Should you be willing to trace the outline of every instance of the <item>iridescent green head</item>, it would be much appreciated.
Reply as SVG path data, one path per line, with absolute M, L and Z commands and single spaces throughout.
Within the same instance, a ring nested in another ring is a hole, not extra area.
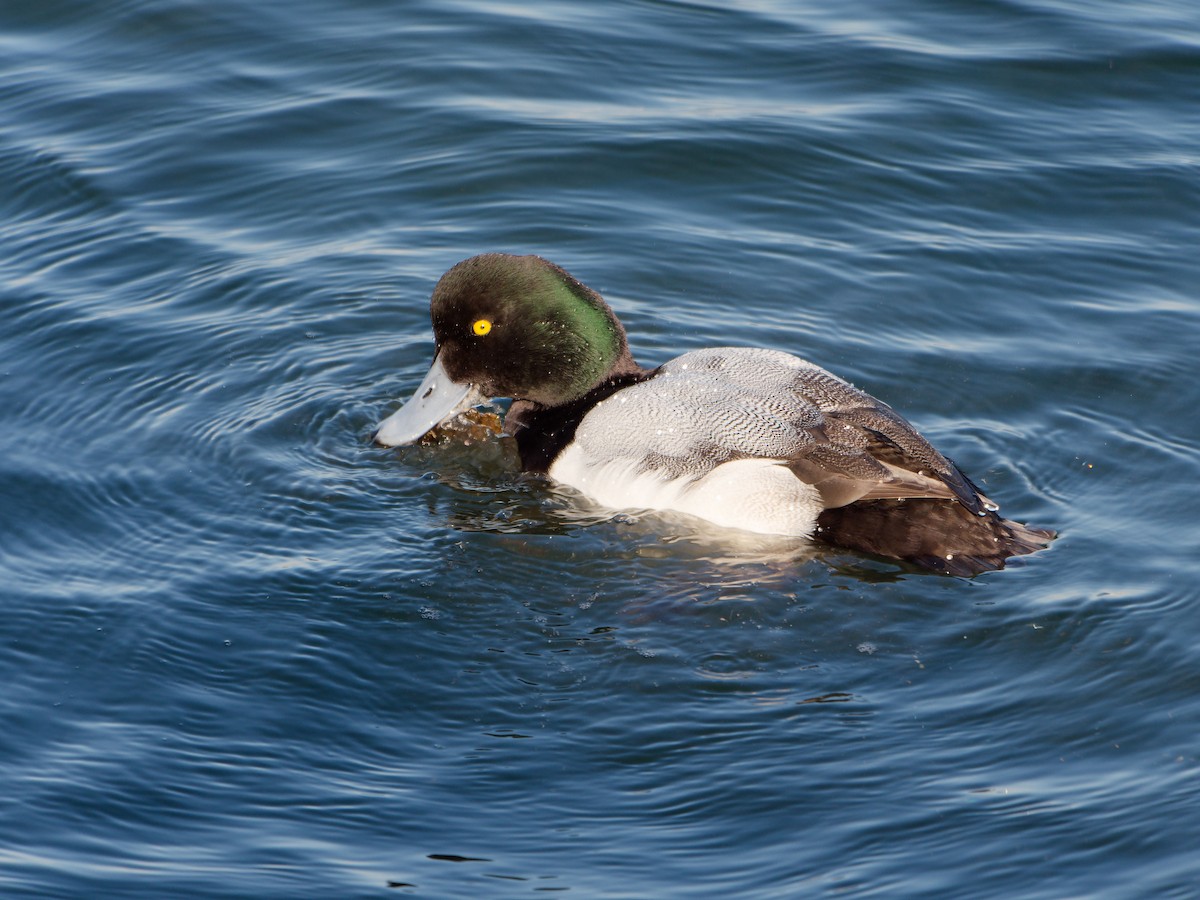
M 578 399 L 630 360 L 624 329 L 602 298 L 561 268 L 537 256 L 519 256 L 491 253 L 469 258 L 450 269 L 441 279 L 432 294 L 431 315 L 439 358 L 447 374 L 454 382 L 475 384 L 484 395 L 529 400 L 549 407 Z
M 490 253 L 469 258 L 450 269 L 439 281 L 431 298 L 431 314 L 437 350 L 432 367 L 410 401 L 380 425 L 374 439 L 385 445 L 410 443 L 441 422 L 487 397 L 507 397 L 548 407 L 567 405 L 614 377 L 640 372 L 629 352 L 624 329 L 602 298 L 561 268 L 539 257 Z

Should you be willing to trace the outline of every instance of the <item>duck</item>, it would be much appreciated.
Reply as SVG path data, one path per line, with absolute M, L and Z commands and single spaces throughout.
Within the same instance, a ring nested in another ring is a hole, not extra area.
M 642 367 L 633 358 L 624 327 L 603 297 L 557 265 L 537 255 L 485 253 L 460 261 L 439 278 L 429 304 L 435 344 L 432 366 L 408 401 L 380 422 L 371 438 L 384 448 L 414 444 L 432 429 L 493 398 L 511 399 L 503 428 L 515 441 L 522 469 L 573 488 L 606 508 L 683 512 L 729 529 L 801 538 L 950 575 L 970 576 L 1002 568 L 1008 559 L 1044 549 L 1056 533 L 1001 518 L 997 505 L 893 408 L 812 362 L 773 348 L 721 347 L 689 351 L 654 368 Z

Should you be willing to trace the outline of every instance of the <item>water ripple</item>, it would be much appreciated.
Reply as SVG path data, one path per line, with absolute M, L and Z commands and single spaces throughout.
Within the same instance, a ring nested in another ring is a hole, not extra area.
M 831 893 L 959 896 L 1185 895 L 1195 880 L 1196 530 L 1189 517 L 1200 452 L 1195 420 L 1198 25 L 1190 8 L 1165 0 L 1120 10 L 1067 3 L 803 6 L 779 2 L 455 3 L 265 5 L 13 0 L 0 11 L 0 616 L 4 648 L 0 743 L 10 815 L 0 830 L 1 890 L 49 895 L 367 895 L 385 888 L 428 897 L 536 893 L 782 895 Z M 440 273 L 461 258 L 491 248 L 548 255 L 603 292 L 624 319 L 638 360 L 652 365 L 690 348 L 728 343 L 789 349 L 835 370 L 904 411 L 1013 514 L 1060 529 L 1054 548 L 1020 566 L 972 580 L 932 578 L 876 559 L 756 537 L 735 543 L 681 517 L 598 509 L 573 492 L 519 473 L 510 439 L 384 450 L 369 444 L 371 427 L 406 396 L 430 363 L 429 295 Z

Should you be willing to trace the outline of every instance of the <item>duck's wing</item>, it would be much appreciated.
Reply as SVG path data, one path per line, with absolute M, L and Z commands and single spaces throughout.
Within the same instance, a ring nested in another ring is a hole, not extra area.
M 976 514 L 995 505 L 985 498 L 957 466 L 939 452 L 906 421 L 887 405 L 846 384 L 847 393 L 835 407 L 824 410 L 825 423 L 822 430 L 829 443 L 817 445 L 816 451 L 791 463 L 799 477 L 818 483 L 823 475 L 827 484 L 822 490 L 827 506 L 839 506 L 860 500 L 887 499 L 955 499 Z
M 818 366 L 783 352 L 746 348 L 715 348 L 690 352 L 664 365 L 646 387 L 656 384 L 670 395 L 698 392 L 697 409 L 705 415 L 706 438 L 732 457 L 769 456 L 783 460 L 800 479 L 817 487 L 826 507 L 838 507 L 864 499 L 955 499 L 975 515 L 993 507 L 960 470 L 887 405 Z

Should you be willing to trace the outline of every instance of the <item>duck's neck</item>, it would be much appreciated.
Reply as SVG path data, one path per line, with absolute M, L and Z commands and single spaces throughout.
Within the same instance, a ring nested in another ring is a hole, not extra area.
M 576 400 L 556 406 L 546 406 L 527 400 L 514 400 L 505 418 L 505 430 L 516 439 L 523 471 L 545 473 L 561 450 L 572 441 L 579 423 L 591 408 L 617 391 L 650 378 L 658 369 L 646 369 L 638 365 L 627 350 L 622 359 L 618 361 L 604 381 Z

